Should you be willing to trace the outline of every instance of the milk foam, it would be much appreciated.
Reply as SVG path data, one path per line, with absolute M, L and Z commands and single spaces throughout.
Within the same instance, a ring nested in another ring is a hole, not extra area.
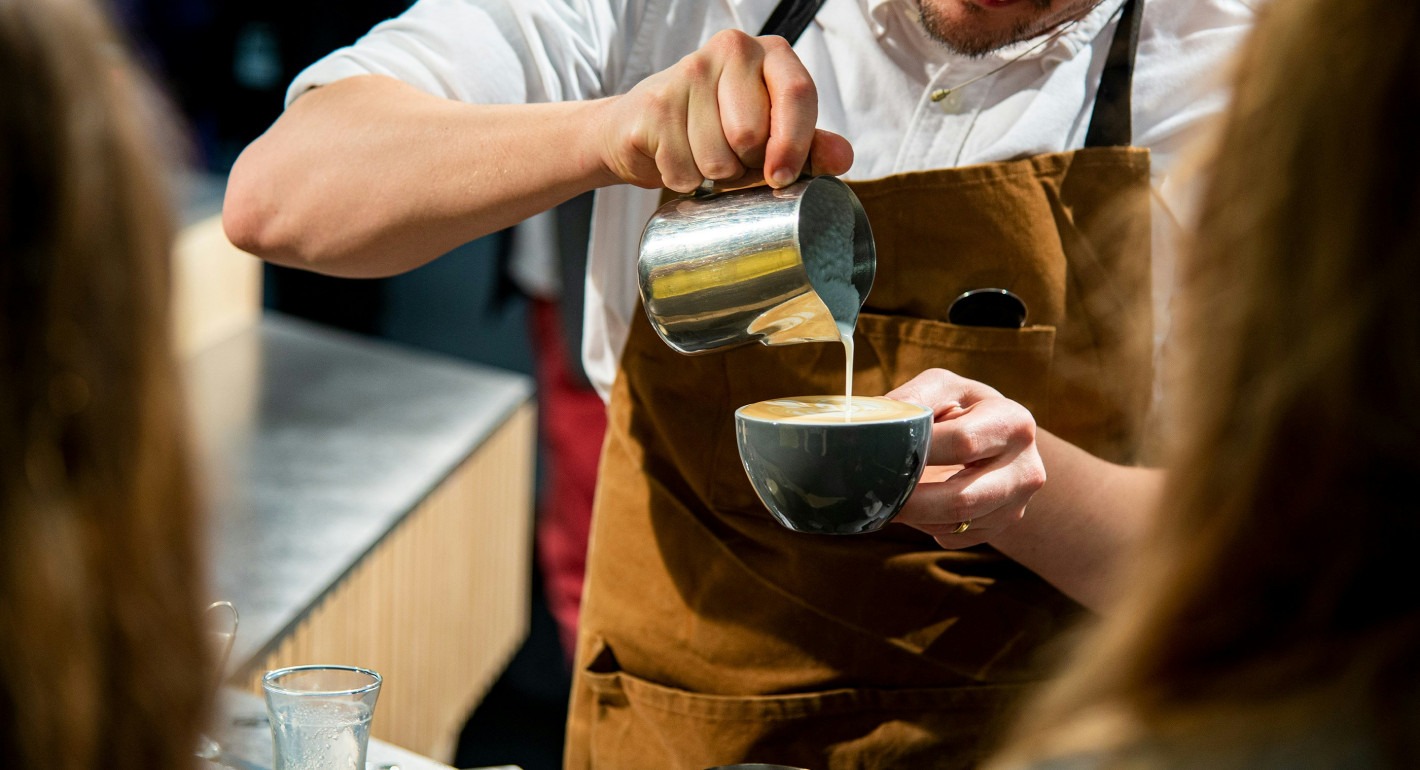
M 929 412 L 925 407 L 882 397 L 858 397 L 852 400 L 850 408 L 847 396 L 825 395 L 767 400 L 741 407 L 737 414 L 746 419 L 792 424 L 863 423 L 888 422 L 916 418 Z

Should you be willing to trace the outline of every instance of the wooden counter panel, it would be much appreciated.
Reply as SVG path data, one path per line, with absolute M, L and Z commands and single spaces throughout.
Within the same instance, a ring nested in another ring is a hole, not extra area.
M 523 405 L 380 542 L 277 645 L 274 651 L 246 670 L 248 689 L 260 694 L 262 672 L 290 665 L 330 663 L 364 666 L 380 672 L 384 679 L 372 729 L 374 737 L 448 763 L 466 719 L 526 637 L 529 620 L 535 415 L 532 405 Z

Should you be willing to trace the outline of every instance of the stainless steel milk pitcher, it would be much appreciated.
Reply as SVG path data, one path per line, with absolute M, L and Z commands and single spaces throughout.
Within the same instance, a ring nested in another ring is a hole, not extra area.
M 874 279 L 876 260 L 873 238 L 862 205 L 847 185 L 833 176 L 807 177 L 778 190 L 762 185 L 725 191 L 701 190 L 665 203 L 654 213 L 643 232 L 638 263 L 641 298 L 651 323 L 667 345 L 684 354 L 696 354 L 758 341 L 769 346 L 840 339 L 840 329 L 851 330 Z

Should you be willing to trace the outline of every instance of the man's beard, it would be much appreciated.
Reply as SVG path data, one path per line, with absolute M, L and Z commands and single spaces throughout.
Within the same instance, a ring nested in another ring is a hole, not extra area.
M 975 30 L 952 24 L 933 6 L 922 0 L 917 0 L 922 24 L 928 35 L 954 53 L 970 57 L 979 57 L 1012 44 L 1035 37 L 1054 25 L 1044 21 L 1050 17 L 1040 16 L 1035 18 L 1019 20 L 1006 32 L 994 30 Z M 1038 10 L 1048 11 L 1052 4 L 1052 0 L 1029 0 Z M 988 12 L 976 5 L 964 4 L 965 11 L 970 14 L 984 14 Z

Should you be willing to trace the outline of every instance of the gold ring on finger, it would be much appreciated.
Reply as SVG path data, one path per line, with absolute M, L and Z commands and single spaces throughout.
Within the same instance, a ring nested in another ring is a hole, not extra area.
M 972 521 L 969 519 L 960 522 L 949 532 L 952 534 L 961 534 L 966 532 L 970 528 Z

